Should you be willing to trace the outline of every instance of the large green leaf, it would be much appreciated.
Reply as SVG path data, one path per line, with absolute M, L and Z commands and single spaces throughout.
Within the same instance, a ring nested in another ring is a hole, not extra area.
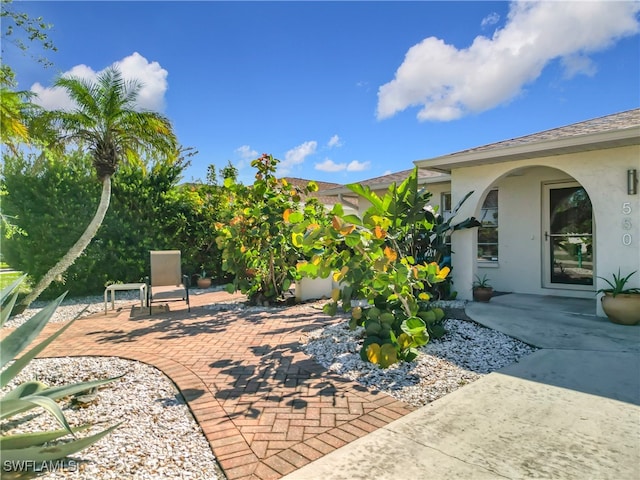
M 18 286 L 23 282 L 27 275 L 25 274 L 18 278 L 10 285 L 4 288 L 0 293 L 0 303 L 1 307 L 0 314 L 0 326 L 4 325 L 10 314 L 15 304 L 18 294 Z M 10 300 L 5 304 L 6 299 L 10 297 L 11 296 Z
M 49 304 L 20 326 L 0 342 L 0 368 L 4 368 L 5 365 L 16 357 L 40 332 L 44 327 L 62 301 L 66 294 L 66 292 Z
M 42 462 L 60 459 L 73 454 L 87 447 L 96 442 L 114 430 L 121 425 L 121 422 L 111 427 L 96 434 L 69 442 L 45 446 L 39 446 L 27 448 L 11 449 L 2 449 L 2 456 L 3 462 L 22 462 L 29 461 Z
M 0 388 L 6 386 L 26 365 L 42 351 L 65 331 L 85 312 L 88 307 L 88 305 L 70 321 L 63 327 L 53 334 L 48 337 L 36 346 L 23 355 L 0 374 Z
M 62 386 L 46 388 L 37 392 L 37 396 L 46 397 L 55 400 L 87 390 L 107 384 L 121 378 L 121 376 L 111 378 L 102 380 L 97 380 Z M 8 403 L 5 406 L 5 402 L 9 396 L 9 400 L 14 400 L 16 395 L 10 396 L 13 392 L 12 390 L 0 400 L 0 418 L 5 418 L 29 409 L 34 407 L 29 405 Z M 23 400 L 28 397 L 21 396 L 20 399 Z
M 23 398 L 30 395 L 34 395 L 49 388 L 46 384 L 38 381 L 29 381 L 23 383 L 19 385 L 15 388 L 4 395 L 0 401 L 5 400 L 10 400 Z
M 10 412 L 18 410 L 28 410 L 37 406 L 41 407 L 50 412 L 69 433 L 72 433 L 71 428 L 58 404 L 50 398 L 37 395 L 31 395 L 18 399 L 8 399 L 3 398 L 0 402 L 2 413 L 0 414 L 0 418 L 6 418 L 5 409 Z
M 418 335 L 426 330 L 426 324 L 421 318 L 413 316 L 408 318 L 402 322 L 401 327 L 402 331 L 412 336 Z
M 0 291 L 0 304 L 3 304 L 6 300 L 22 282 L 26 277 L 26 273 L 24 275 L 18 278 L 11 284 L 7 286 Z
M 0 450 L 4 452 L 8 449 L 21 449 L 41 445 L 47 442 L 50 442 L 68 434 L 69 432 L 63 428 L 58 430 L 42 432 L 34 432 L 0 436 Z M 87 429 L 91 427 L 91 424 L 85 424 L 80 426 L 71 428 L 73 434 Z
M 350 184 L 345 186 L 358 195 L 367 200 L 373 205 L 376 209 L 381 210 L 383 209 L 382 201 L 378 195 L 370 189 L 370 187 L 359 184 Z

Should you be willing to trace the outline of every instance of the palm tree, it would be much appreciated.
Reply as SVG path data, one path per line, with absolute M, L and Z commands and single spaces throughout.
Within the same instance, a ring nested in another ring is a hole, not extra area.
M 19 144 L 24 143 L 29 143 L 30 139 L 28 125 L 29 112 L 36 110 L 38 108 L 29 101 L 33 94 L 27 91 L 15 91 L 11 89 L 16 85 L 13 79 L 13 73 L 8 67 L 4 66 L 0 68 L 0 138 L 3 144 L 7 146 L 12 152 L 16 152 Z
M 90 151 L 98 179 L 102 182 L 102 193 L 95 215 L 80 238 L 58 262 L 48 271 L 21 303 L 26 307 L 46 289 L 54 279 L 65 272 L 83 252 L 97 232 L 109 207 L 111 192 L 111 177 L 121 162 L 134 162 L 160 156 L 177 158 L 178 147 L 176 138 L 169 120 L 160 114 L 148 111 L 140 111 L 135 108 L 135 103 L 142 85 L 136 81 L 125 81 L 117 68 L 109 68 L 99 75 L 95 82 L 75 77 L 61 77 L 54 84 L 65 89 L 76 105 L 73 111 L 60 110 L 47 112 L 43 116 L 47 123 L 54 126 L 55 146 L 60 147 L 72 142 Z

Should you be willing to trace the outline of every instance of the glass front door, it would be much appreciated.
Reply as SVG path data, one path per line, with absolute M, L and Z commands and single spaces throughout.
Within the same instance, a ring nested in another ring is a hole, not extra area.
M 547 214 L 544 237 L 545 245 L 545 287 L 562 286 L 573 286 L 577 288 L 592 288 L 594 283 L 593 220 L 593 215 L 591 202 L 585 189 L 578 184 L 546 185 L 546 209 Z

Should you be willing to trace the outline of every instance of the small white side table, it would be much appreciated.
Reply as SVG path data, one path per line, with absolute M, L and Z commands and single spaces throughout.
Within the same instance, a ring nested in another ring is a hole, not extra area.
M 115 291 L 120 291 L 139 290 L 140 294 L 141 307 L 145 306 L 147 286 L 146 283 L 126 283 L 124 284 L 112 284 L 106 287 L 104 294 L 105 310 L 105 315 L 107 312 L 107 298 L 108 292 L 111 292 L 111 306 L 112 310 L 115 309 Z

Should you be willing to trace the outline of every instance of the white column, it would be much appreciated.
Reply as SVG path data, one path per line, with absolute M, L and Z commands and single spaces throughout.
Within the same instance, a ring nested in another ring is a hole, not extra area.
M 477 238 L 477 228 L 465 229 L 457 231 L 452 234 L 452 272 L 454 284 L 452 289 L 458 292 L 457 298 L 464 300 L 468 300 L 472 299 L 472 283 L 477 271 L 476 264 Z

